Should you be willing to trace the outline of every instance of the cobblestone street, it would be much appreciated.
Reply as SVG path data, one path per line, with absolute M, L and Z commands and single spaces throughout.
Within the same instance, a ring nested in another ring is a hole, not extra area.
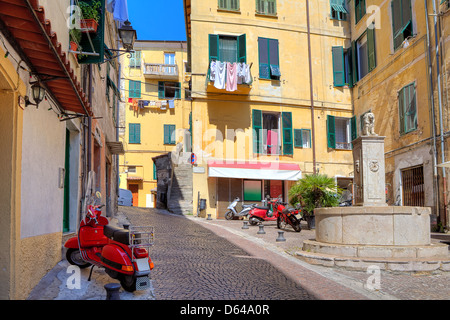
M 298 233 L 285 230 L 286 242 L 276 242 L 277 229 L 275 224 L 267 224 L 265 228 L 266 234 L 257 234 L 258 227 L 251 227 L 247 230 L 242 230 L 242 221 L 210 220 L 188 216 L 177 216 L 153 209 L 133 208 L 121 207 L 121 211 L 133 225 L 155 225 L 155 244 L 151 250 L 151 255 L 156 265 L 152 275 L 155 300 L 214 300 L 218 299 L 255 300 L 323 299 L 330 300 L 388 299 L 417 300 L 447 300 L 450 296 L 450 277 L 449 273 L 423 274 L 406 274 L 381 272 L 381 289 L 373 291 L 364 288 L 369 275 L 364 272 L 330 268 L 310 265 L 286 253 L 298 249 L 302 241 L 312 237 L 315 231 L 305 229 Z

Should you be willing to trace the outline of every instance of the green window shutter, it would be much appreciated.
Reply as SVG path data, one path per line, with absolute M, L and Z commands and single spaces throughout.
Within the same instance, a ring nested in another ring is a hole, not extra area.
M 275 15 L 277 13 L 276 0 L 267 0 L 267 14 Z
M 219 60 L 220 62 L 219 53 L 219 36 L 214 34 L 209 34 L 209 61 L 214 60 Z
M 333 74 L 333 83 L 335 87 L 341 87 L 345 85 L 345 77 L 344 56 L 343 47 L 332 47 L 332 52 Z
M 246 36 L 247 35 L 243 34 L 237 37 L 237 45 L 238 57 L 237 62 L 247 63 L 246 62 Z
M 375 37 L 375 29 L 374 25 L 371 26 L 374 28 L 368 28 L 367 31 L 367 41 L 368 61 L 368 70 L 369 72 L 376 68 L 376 58 Z
M 141 96 L 141 83 L 142 82 L 138 81 L 129 80 L 129 97 L 132 98 L 140 98 Z
M 357 125 L 356 116 L 353 116 L 351 119 L 350 126 L 351 124 L 351 139 L 352 141 L 356 139 L 357 137 Z
M 352 70 L 352 85 L 356 84 L 358 81 L 357 64 L 357 58 L 356 41 L 352 41 L 351 46 L 351 62 Z
M 157 180 L 157 172 L 156 165 L 157 164 L 153 163 L 153 180 Z
M 286 155 L 292 155 L 293 153 L 293 140 L 292 119 L 292 113 L 290 112 L 282 112 L 282 117 L 283 139 L 283 154 Z
M 140 143 L 140 124 L 136 124 L 130 123 L 129 126 L 129 143 Z
M 135 63 L 136 65 L 135 61 L 136 61 L 135 57 L 135 53 L 133 52 L 132 51 L 131 56 L 129 62 L 129 67 L 132 68 L 130 67 L 135 67 Z
M 336 149 L 335 128 L 335 117 L 330 115 L 327 115 L 327 144 L 328 148 Z
M 179 82 L 177 83 L 176 84 L 177 89 L 175 91 L 175 99 L 181 99 L 181 83 Z
M 238 0 L 229 0 L 230 2 L 230 9 L 233 10 L 239 10 L 240 8 L 240 1 Z
M 135 67 L 136 67 L 140 68 L 141 66 L 141 51 L 135 51 Z
M 84 55 L 78 55 L 78 62 L 81 64 L 95 64 L 104 62 L 105 50 L 104 38 L 105 22 L 105 0 L 100 0 L 99 17 L 97 32 L 95 33 L 82 33 L 82 37 L 79 44 L 85 52 L 95 52 L 99 54 L 99 56 Z M 93 7 L 93 3 L 98 1 L 92 0 L 83 0 L 83 6 L 84 3 L 90 7 Z M 81 6 L 81 0 L 80 3 Z
M 269 55 L 269 52 L 268 39 L 264 38 L 258 38 L 259 63 L 259 77 L 265 79 L 270 79 Z
M 170 144 L 170 126 L 168 125 L 164 125 L 164 144 Z
M 302 130 L 300 129 L 294 129 L 294 147 L 301 147 L 303 146 L 302 137 Z
M 175 125 L 171 125 L 169 126 L 170 128 L 170 144 L 175 144 L 176 142 L 176 134 Z
M 256 153 L 262 153 L 262 111 L 260 110 L 252 110 L 252 115 L 253 135 L 253 152 Z
M 135 97 L 135 84 L 133 80 L 129 80 L 129 97 L 131 98 Z
M 141 83 L 140 81 L 136 81 L 135 84 L 135 90 L 136 98 L 140 98 L 141 96 Z
M 346 77 L 346 81 L 349 86 L 349 87 L 353 87 L 354 83 L 353 78 L 353 71 L 352 60 L 353 56 L 352 53 L 352 49 L 350 46 L 348 49 L 347 47 L 347 52 L 344 56 L 345 60 L 346 59 L 345 63 L 347 64 L 347 68 L 346 73 L 347 71 Z
M 165 89 L 164 82 L 160 81 L 158 81 L 158 98 L 160 99 L 164 99 L 165 97 Z

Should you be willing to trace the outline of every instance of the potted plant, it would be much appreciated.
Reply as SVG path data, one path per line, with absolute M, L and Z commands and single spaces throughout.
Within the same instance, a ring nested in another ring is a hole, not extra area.
M 77 51 L 78 45 L 80 43 L 81 37 L 81 30 L 79 29 L 73 28 L 72 30 L 71 28 L 69 32 L 70 36 L 70 50 L 75 51 Z M 75 54 L 75 57 L 77 57 L 77 54 Z
M 341 189 L 337 187 L 334 179 L 322 174 L 312 174 L 310 175 L 306 174 L 304 178 L 300 179 L 289 191 L 290 203 L 294 206 L 301 205 L 303 209 L 303 215 L 308 224 L 309 229 L 315 229 L 315 222 L 314 209 L 324 207 L 334 207 L 339 205 L 339 196 L 341 192 Z
M 79 1 L 79 5 L 81 10 L 82 18 L 80 22 L 83 32 L 88 33 L 93 33 L 97 32 L 98 22 L 100 18 L 101 1 L 95 0 L 90 3 Z

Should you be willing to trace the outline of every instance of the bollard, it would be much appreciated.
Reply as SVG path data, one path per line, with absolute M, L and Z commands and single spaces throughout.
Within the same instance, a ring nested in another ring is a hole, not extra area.
M 257 234 L 265 234 L 264 227 L 261 223 L 259 226 L 259 232 L 258 230 Z
M 212 220 L 211 215 L 212 214 L 208 214 L 208 218 L 205 220 Z
M 286 239 L 284 237 L 284 231 L 278 231 L 278 239 L 277 237 L 276 242 L 286 241 Z
M 117 283 L 109 283 L 104 286 L 107 292 L 106 300 L 120 300 L 119 291 L 121 285 Z
M 248 225 L 248 221 L 243 221 L 243 224 L 242 229 L 249 229 Z

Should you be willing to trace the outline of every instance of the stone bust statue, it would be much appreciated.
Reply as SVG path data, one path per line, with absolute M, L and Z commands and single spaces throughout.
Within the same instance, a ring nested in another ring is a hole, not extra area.
M 371 112 L 367 112 L 369 113 L 364 114 L 363 119 L 363 124 L 362 135 L 365 136 L 377 136 L 374 131 L 375 117 L 373 113 Z

